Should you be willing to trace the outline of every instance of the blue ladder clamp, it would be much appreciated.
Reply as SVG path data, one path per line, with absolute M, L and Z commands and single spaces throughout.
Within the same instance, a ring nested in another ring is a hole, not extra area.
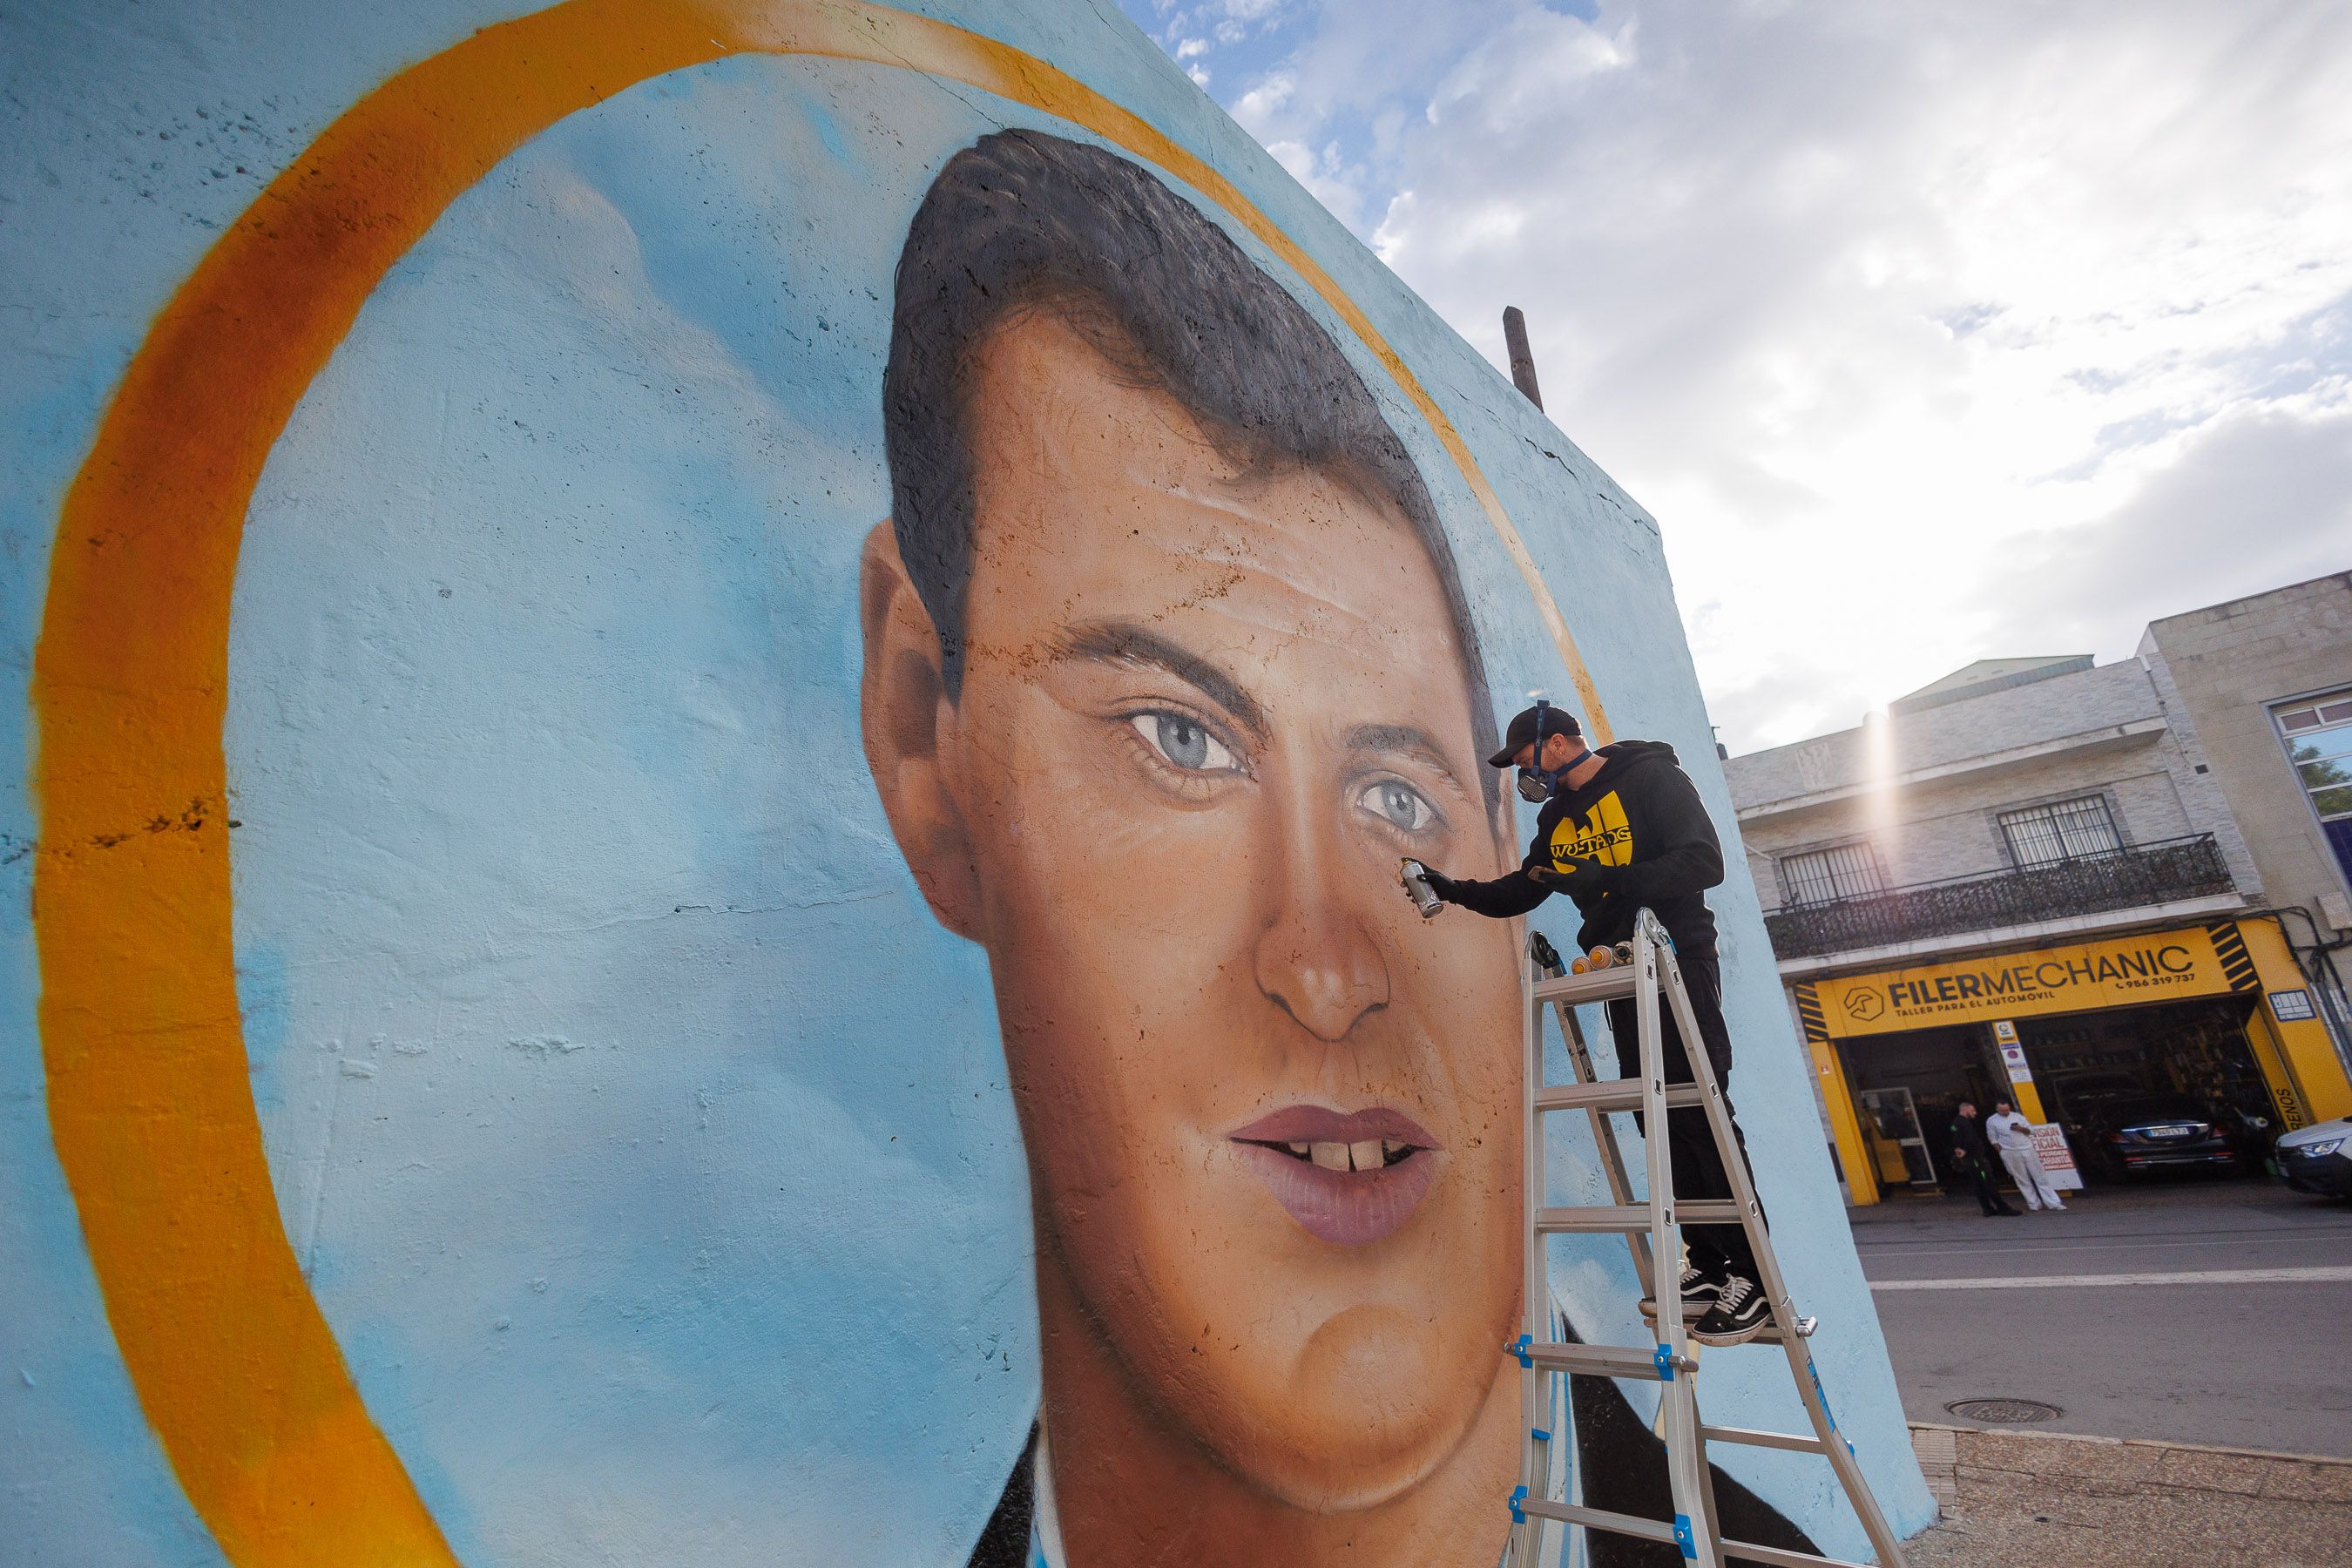
M 1516 1357 L 1523 1368 L 1532 1369 L 1534 1363 L 1530 1352 L 1531 1336 L 1523 1332 L 1517 1340 L 1507 1346 L 1507 1353 Z
M 1675 1381 L 1675 1372 L 1674 1359 L 1670 1345 L 1661 1342 L 1655 1349 L 1653 1359 L 1662 1381 L 1669 1383 Z
M 1680 1549 L 1682 1555 L 1686 1559 L 1696 1560 L 1696 1554 L 1695 1541 L 1689 1516 L 1677 1512 L 1673 1529 L 1674 1537 Z
M 1528 1488 L 1522 1484 L 1515 1488 L 1508 1500 L 1509 1510 L 1515 1523 L 1525 1523 L 1527 1519 L 1522 1504 L 1528 1495 Z

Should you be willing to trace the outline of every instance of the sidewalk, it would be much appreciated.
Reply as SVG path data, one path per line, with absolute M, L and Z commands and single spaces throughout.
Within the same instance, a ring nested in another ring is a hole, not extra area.
M 1915 1424 L 1914 1447 L 1944 1510 L 1942 1521 L 1906 1547 L 1914 1568 L 2345 1568 L 2352 1563 L 2352 1461 L 2056 1434 L 1994 1432 Z

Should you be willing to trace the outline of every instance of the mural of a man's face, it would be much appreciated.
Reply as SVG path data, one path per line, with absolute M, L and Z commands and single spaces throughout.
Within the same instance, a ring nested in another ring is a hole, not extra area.
M 1466 920 L 1423 923 L 1395 884 L 1399 857 L 1491 875 L 1498 847 L 1478 775 L 1465 660 L 1435 568 L 1402 516 L 1334 474 L 1297 468 L 1253 473 L 1224 456 L 1174 398 L 1120 369 L 1053 311 L 1013 315 L 979 347 L 971 387 L 975 544 L 961 691 L 947 694 L 939 640 L 885 524 L 868 543 L 865 586 L 867 750 L 895 831 L 938 917 L 988 950 L 1033 1180 L 1044 1306 L 1057 1295 L 1105 1340 L 1137 1403 L 1274 1495 L 1309 1508 L 1371 1502 L 1424 1476 L 1459 1440 L 1489 1392 L 1517 1294 L 1517 973 L 1505 928 Z

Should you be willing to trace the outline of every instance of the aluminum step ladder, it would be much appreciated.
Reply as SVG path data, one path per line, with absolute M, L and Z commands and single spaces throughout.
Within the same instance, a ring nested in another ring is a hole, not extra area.
M 1549 942 L 1532 931 L 1523 976 L 1524 1110 L 1523 1332 L 1506 1351 L 1521 1363 L 1526 1438 L 1519 1488 L 1512 1495 L 1508 1568 L 1538 1568 L 1547 1521 L 1675 1544 L 1687 1561 L 1722 1568 L 1727 1556 L 1776 1568 L 1859 1568 L 1843 1560 L 1722 1539 L 1717 1522 L 1706 1445 L 1730 1443 L 1818 1454 L 1827 1458 L 1883 1568 L 1902 1568 L 1901 1543 L 1874 1500 L 1850 1444 L 1838 1433 L 1806 1342 L 1816 1321 L 1798 1315 L 1775 1257 L 1724 1098 L 1704 1048 L 1686 1051 L 1695 1083 L 1666 1083 L 1659 1010 L 1662 995 L 1685 1042 L 1701 1038 L 1670 942 L 1652 910 L 1643 909 L 1622 962 L 1566 974 Z M 1752 1342 L 1781 1346 L 1813 1431 L 1804 1436 L 1706 1425 L 1695 1391 L 1697 1362 L 1679 1294 L 1682 1224 L 1742 1225 L 1754 1249 L 1772 1323 Z M 1661 1421 L 1675 1519 L 1657 1521 L 1578 1505 L 1549 1496 L 1551 1417 L 1559 1380 L 1571 1373 L 1655 1381 L 1662 1386 Z M 1654 1345 L 1619 1347 L 1550 1342 L 1547 1237 L 1613 1233 L 1626 1237 L 1643 1291 L 1658 1302 Z M 1547 1206 L 1543 1118 L 1579 1110 L 1587 1114 L 1612 1201 L 1608 1205 Z M 1668 1108 L 1703 1108 L 1734 1193 L 1728 1201 L 1675 1202 L 1665 1129 Z M 1634 1000 L 1642 1074 L 1639 1080 L 1599 1079 L 1573 1008 L 1623 998 Z M 1610 1116 L 1637 1110 L 1643 1113 L 1648 1200 L 1635 1199 Z M 1557 1085 L 1545 1082 L 1543 1016 L 1554 1010 L 1577 1081 Z

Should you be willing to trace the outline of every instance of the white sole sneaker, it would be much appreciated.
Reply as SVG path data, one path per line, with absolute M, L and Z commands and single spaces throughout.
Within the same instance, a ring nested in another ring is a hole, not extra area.
M 1739 1345 L 1750 1342 L 1772 1327 L 1772 1321 L 1769 1313 L 1758 1322 L 1734 1330 L 1719 1331 L 1691 1331 L 1691 1336 L 1696 1342 L 1711 1347 L 1718 1348 Z

